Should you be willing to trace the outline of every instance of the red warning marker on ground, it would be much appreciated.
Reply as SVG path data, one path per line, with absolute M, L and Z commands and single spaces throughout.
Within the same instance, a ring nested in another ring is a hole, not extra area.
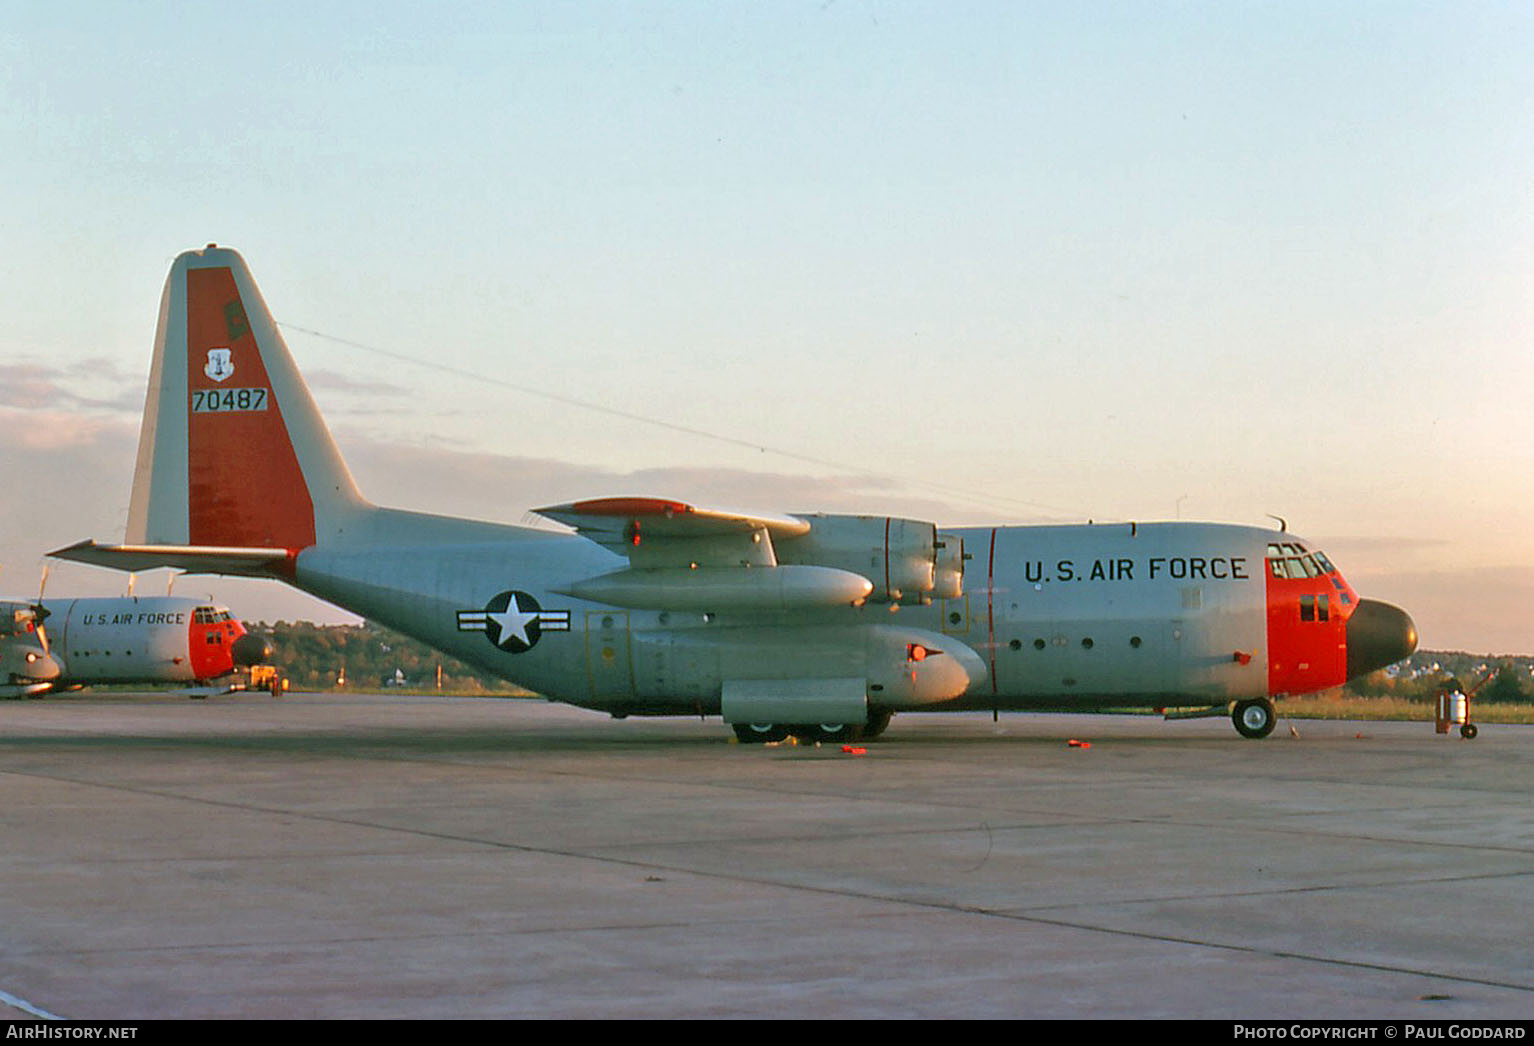
M 866 755 L 867 747 L 847 745 L 843 745 L 842 748 L 843 753 L 857 756 Z
M 1091 748 L 1091 743 L 1089 742 L 1076 739 L 1069 739 L 1067 744 L 1071 747 L 1086 749 Z

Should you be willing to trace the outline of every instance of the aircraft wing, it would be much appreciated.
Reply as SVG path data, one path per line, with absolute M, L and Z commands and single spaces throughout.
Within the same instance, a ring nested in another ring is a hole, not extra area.
M 570 583 L 556 592 L 624 607 L 713 611 L 723 607 L 782 611 L 797 608 L 859 603 L 871 593 L 873 584 L 859 573 L 822 566 L 779 563 L 773 541 L 801 537 L 811 531 L 810 521 L 790 516 L 771 516 L 697 507 L 683 502 L 657 498 L 617 497 L 570 503 L 534 510 L 539 514 L 574 527 L 580 535 L 628 558 L 628 568 Z
M 164 567 L 178 568 L 190 573 L 265 577 L 284 576 L 291 572 L 290 553 L 288 549 L 154 545 L 104 545 L 91 541 L 83 541 L 48 554 L 53 557 L 126 571 L 138 571 Z
M 634 567 L 776 566 L 772 540 L 802 536 L 810 531 L 810 523 L 797 517 L 740 513 L 730 510 L 702 508 L 678 501 L 651 497 L 611 497 L 563 504 L 533 510 L 538 514 L 573 527 L 579 535 L 629 558 Z

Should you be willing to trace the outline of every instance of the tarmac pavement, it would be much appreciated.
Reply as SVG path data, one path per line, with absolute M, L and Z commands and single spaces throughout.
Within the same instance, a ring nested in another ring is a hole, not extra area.
M 1239 739 L 1227 719 L 1170 722 L 1136 716 L 938 714 L 897 716 L 885 737 L 855 755 L 837 746 L 740 746 L 719 719 L 614 720 L 535 701 L 365 695 L 234 695 L 213 699 L 84 693 L 0 704 L 0 1018 L 411 1017 L 1034 1017 L 1443 1020 L 1533 1017 L 1534 728 L 1483 725 L 1476 741 L 1435 735 L 1430 723 L 1295 722 L 1261 743 Z

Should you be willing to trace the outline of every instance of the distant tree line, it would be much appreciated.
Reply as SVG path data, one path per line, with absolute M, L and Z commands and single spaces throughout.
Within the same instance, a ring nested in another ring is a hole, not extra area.
M 1498 703 L 1527 703 L 1534 699 L 1534 657 L 1518 655 L 1502 656 L 1481 655 L 1455 651 L 1419 651 L 1400 665 L 1372 673 L 1347 684 L 1344 689 L 1349 693 L 1361 696 L 1389 696 L 1410 700 L 1431 701 L 1440 689 L 1457 683 L 1466 694 L 1474 690 L 1474 701 Z
M 413 690 L 436 689 L 441 667 L 441 689 L 457 693 L 521 693 L 525 691 L 406 636 L 368 621 L 361 625 L 319 625 L 308 622 L 279 621 L 272 624 L 261 622 L 248 628 L 265 636 L 273 649 L 271 662 L 290 680 L 296 690 L 374 690 L 399 684 Z

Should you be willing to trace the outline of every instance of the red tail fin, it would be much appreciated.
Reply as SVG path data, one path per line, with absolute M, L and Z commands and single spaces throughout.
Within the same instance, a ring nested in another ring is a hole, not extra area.
M 242 258 L 235 251 L 211 247 L 179 256 L 171 270 L 163 300 L 127 536 L 129 542 L 299 550 L 315 544 L 324 531 L 336 529 L 342 512 L 362 502 Z
M 315 543 L 314 506 L 231 269 L 224 267 L 191 270 L 187 274 L 187 319 L 189 544 L 303 549 Z

